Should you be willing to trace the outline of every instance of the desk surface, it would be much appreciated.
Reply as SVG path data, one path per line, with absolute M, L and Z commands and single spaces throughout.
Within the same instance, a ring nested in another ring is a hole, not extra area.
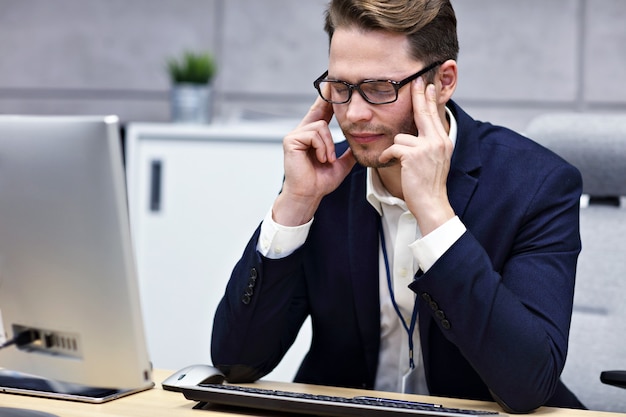
M 0 407 L 23 408 L 45 412 L 61 417 L 171 417 L 234 416 L 233 412 L 201 411 L 192 409 L 194 402 L 184 399 L 183 394 L 162 390 L 160 384 L 170 373 L 166 371 L 156 371 L 153 376 L 157 386 L 153 389 L 143 392 L 102 404 L 86 404 L 60 400 L 52 400 L 8 394 L 0 394 Z M 263 387 L 319 394 L 326 394 L 344 396 L 363 395 L 364 391 L 360 390 L 263 381 L 259 381 L 258 385 Z M 382 396 L 440 403 L 448 407 L 502 411 L 495 403 L 388 393 L 382 393 Z M 543 407 L 532 415 L 575 416 L 608 416 L 617 414 Z M 270 416 L 272 413 L 264 413 L 260 411 L 257 416 Z M 372 391 L 367 391 L 367 395 L 372 395 Z

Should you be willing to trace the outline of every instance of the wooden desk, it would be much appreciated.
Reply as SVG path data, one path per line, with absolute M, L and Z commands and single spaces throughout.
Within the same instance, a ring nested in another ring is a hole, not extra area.
M 0 394 L 0 407 L 10 407 L 42 411 L 61 417 L 172 417 L 235 416 L 232 412 L 223 412 L 199 410 L 193 410 L 194 402 L 185 399 L 183 394 L 162 390 L 160 383 L 171 373 L 166 371 L 156 371 L 153 376 L 157 386 L 153 389 L 99 405 L 78 403 L 60 400 L 52 400 L 8 394 Z M 380 393 L 380 396 L 395 398 L 413 399 L 419 401 L 440 403 L 448 407 L 491 410 L 501 411 L 496 403 L 388 393 Z M 311 393 L 344 396 L 364 395 L 364 391 L 360 390 L 263 381 L 256 384 L 263 387 Z M 614 416 L 619 414 L 542 407 L 532 415 L 571 416 Z M 244 414 L 246 415 L 271 416 L 276 414 L 264 412 Z M 377 395 L 370 391 L 366 391 L 367 395 Z

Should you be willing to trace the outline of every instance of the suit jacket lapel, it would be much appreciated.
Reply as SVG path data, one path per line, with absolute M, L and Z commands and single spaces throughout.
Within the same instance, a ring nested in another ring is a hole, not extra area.
M 350 188 L 349 227 L 348 246 L 350 250 L 349 260 L 356 313 L 370 378 L 370 383 L 374 383 L 377 367 L 380 337 L 379 269 L 378 260 L 379 249 L 377 212 L 366 200 L 365 192 L 366 178 L 366 169 L 360 169 L 352 178 L 352 183 Z
M 450 171 L 447 184 L 449 200 L 457 215 L 462 219 L 470 199 L 473 194 L 478 183 L 478 179 L 481 165 L 480 146 L 478 135 L 472 127 L 474 120 L 452 101 L 449 101 L 448 106 L 456 118 L 457 124 L 457 138 L 454 152 L 452 158 Z

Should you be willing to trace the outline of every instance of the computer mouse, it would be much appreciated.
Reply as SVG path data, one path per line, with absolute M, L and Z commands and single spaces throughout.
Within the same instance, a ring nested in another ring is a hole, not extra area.
M 165 390 L 181 392 L 183 387 L 195 386 L 203 383 L 210 384 L 221 384 L 225 378 L 224 374 L 218 369 L 212 366 L 203 364 L 194 364 L 181 369 L 168 377 L 162 382 L 162 388 Z

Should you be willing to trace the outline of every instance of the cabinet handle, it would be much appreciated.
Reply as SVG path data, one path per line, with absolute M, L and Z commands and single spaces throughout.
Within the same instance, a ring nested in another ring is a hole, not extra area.
M 161 209 L 161 202 L 162 194 L 161 190 L 162 174 L 162 160 L 152 160 L 150 164 L 150 183 L 149 206 L 149 210 L 152 212 L 159 212 Z

